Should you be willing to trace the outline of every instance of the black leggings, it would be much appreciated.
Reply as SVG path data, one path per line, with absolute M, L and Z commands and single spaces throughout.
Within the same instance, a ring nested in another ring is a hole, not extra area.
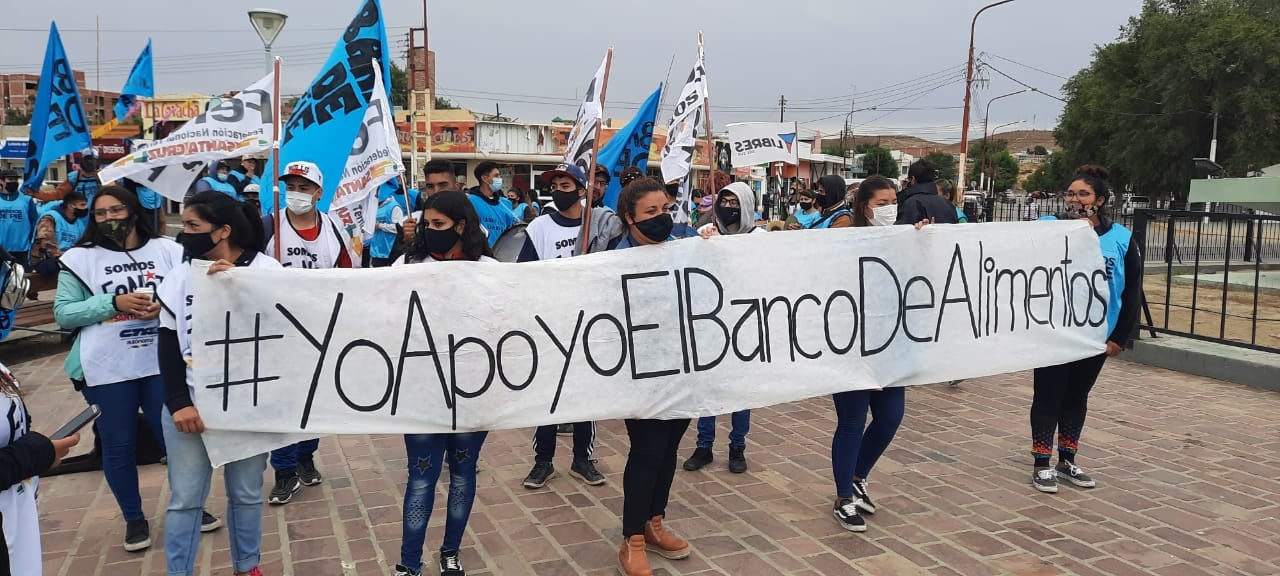
M 1030 414 L 1030 418 L 1033 441 L 1032 451 L 1036 467 L 1047 466 L 1053 451 L 1055 429 L 1058 436 L 1058 449 L 1061 460 L 1074 461 L 1086 416 L 1088 395 L 1097 380 L 1107 355 L 1099 355 L 1064 364 L 1034 369 L 1034 394 Z
M 690 425 L 690 419 L 667 420 L 637 419 L 626 419 L 625 423 L 630 441 L 630 448 L 624 472 L 623 487 L 623 534 L 625 538 L 644 534 L 646 522 L 655 516 L 664 516 L 674 478 L 678 447 L 682 437 Z

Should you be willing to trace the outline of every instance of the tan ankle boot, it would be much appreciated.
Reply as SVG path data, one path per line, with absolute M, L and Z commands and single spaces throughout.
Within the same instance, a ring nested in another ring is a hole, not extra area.
M 619 554 L 619 572 L 624 576 L 653 576 L 652 571 L 647 560 L 645 545 L 645 537 L 641 535 L 634 535 L 624 541 Z
M 688 542 L 676 536 L 663 527 L 663 516 L 654 516 L 650 521 L 646 523 L 644 539 L 648 549 L 665 558 L 675 560 L 687 558 L 692 552 Z

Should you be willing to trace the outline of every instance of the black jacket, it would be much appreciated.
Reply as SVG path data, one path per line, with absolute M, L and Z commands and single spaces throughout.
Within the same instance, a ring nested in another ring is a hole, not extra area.
M 934 181 L 915 185 L 898 192 L 898 213 L 896 224 L 914 224 L 922 220 L 932 218 L 935 224 L 959 224 L 955 206 L 942 197 L 938 195 L 937 185 Z

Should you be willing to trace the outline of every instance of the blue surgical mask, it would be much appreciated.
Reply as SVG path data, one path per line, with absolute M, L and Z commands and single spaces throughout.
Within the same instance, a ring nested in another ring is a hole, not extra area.
M 490 185 L 490 190 L 493 192 L 501 192 L 503 189 L 503 179 L 500 177 L 493 179 Z
M 217 179 L 222 182 L 226 182 L 228 180 L 229 174 L 227 173 L 218 173 L 217 175 Z

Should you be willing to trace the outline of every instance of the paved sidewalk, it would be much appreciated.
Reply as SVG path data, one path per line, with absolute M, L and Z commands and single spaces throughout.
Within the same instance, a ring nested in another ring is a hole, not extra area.
M 909 390 L 905 425 L 872 476 L 871 490 L 880 509 L 864 535 L 845 532 L 832 520 L 829 448 L 834 416 L 829 398 L 821 398 L 755 411 L 747 451 L 751 471 L 739 476 L 726 471 L 724 443 L 717 446 L 716 462 L 697 474 L 677 470 L 669 526 L 694 544 L 694 556 L 682 562 L 654 558 L 657 574 L 810 575 L 1157 574 L 1161 576 L 1280 574 L 1280 395 L 1119 361 L 1109 362 L 1094 393 L 1080 461 L 1100 482 L 1092 492 L 1064 486 L 1056 496 L 1036 493 L 1028 486 L 1030 374 L 1024 373 Z M 562 475 L 539 492 L 518 485 L 532 463 L 529 430 L 492 433 L 482 453 L 478 500 L 464 543 L 463 564 L 476 576 L 613 574 L 620 537 L 621 477 L 628 442 L 621 421 L 601 424 L 596 454 L 610 484 L 586 488 L 566 475 L 570 451 L 562 438 L 557 464 Z M 348 436 L 323 440 L 317 462 L 326 482 L 303 491 L 289 506 L 266 508 L 263 574 L 311 576 L 388 574 L 399 556 L 401 500 L 406 460 L 399 436 Z M 154 547 L 143 555 L 122 550 L 124 523 L 99 472 L 51 478 L 40 486 L 46 576 L 165 574 L 161 529 L 167 493 L 163 466 L 148 466 L 141 472 L 144 505 L 152 522 Z M 61 374 L 62 355 L 12 366 L 26 385 L 37 430 L 51 431 L 83 405 Z M 203 537 L 198 574 L 231 574 L 226 530 Z M 428 535 L 427 550 L 435 551 L 442 536 L 442 496 Z M 210 508 L 221 516 L 226 505 L 217 479 Z M 692 451 L 694 433 L 688 433 L 680 458 Z M 727 418 L 721 418 L 720 439 L 727 435 Z

